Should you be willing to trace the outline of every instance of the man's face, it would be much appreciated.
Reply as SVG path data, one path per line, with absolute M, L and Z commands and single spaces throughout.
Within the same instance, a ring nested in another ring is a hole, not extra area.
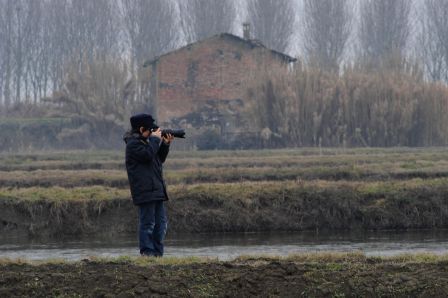
M 140 127 L 140 131 L 141 135 L 145 138 L 148 138 L 150 136 L 151 132 L 150 130 L 143 127 Z

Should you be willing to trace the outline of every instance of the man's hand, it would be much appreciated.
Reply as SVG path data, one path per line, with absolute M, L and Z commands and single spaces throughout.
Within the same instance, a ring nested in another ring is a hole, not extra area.
M 163 142 L 168 145 L 171 143 L 174 138 L 175 137 L 171 135 L 173 134 L 167 134 L 166 136 L 162 136 Z
M 151 136 L 154 136 L 160 139 L 162 139 L 162 133 L 160 128 L 159 128 L 156 130 L 151 132 Z

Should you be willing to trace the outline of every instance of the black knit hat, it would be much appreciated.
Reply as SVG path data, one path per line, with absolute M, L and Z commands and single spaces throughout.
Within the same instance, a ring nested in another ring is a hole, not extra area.
M 141 126 L 147 129 L 155 129 L 159 127 L 155 124 L 155 121 L 151 115 L 149 114 L 135 114 L 137 115 L 133 115 L 130 119 L 131 126 L 133 130 L 139 130 Z

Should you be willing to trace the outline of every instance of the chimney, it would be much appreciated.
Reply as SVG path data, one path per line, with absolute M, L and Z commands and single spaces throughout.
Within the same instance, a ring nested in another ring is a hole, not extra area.
M 244 39 L 249 40 L 250 40 L 250 23 L 246 22 L 247 23 L 243 23 L 243 35 Z

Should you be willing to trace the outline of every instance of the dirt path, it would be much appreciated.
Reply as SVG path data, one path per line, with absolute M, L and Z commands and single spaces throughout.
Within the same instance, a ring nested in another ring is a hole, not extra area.
M 37 265 L 6 262 L 0 265 L 0 297 L 82 296 L 109 297 L 161 296 L 184 297 L 216 296 L 220 297 L 263 296 L 296 297 L 301 296 L 324 297 L 370 297 L 383 296 L 406 297 L 446 297 L 448 293 L 448 259 L 443 259 L 426 261 L 370 258 L 360 256 L 340 259 L 286 259 L 247 258 L 228 262 L 209 261 L 205 262 L 194 262 L 187 264 L 139 264 L 134 261 L 84 261 L 68 264 L 43 264 Z

